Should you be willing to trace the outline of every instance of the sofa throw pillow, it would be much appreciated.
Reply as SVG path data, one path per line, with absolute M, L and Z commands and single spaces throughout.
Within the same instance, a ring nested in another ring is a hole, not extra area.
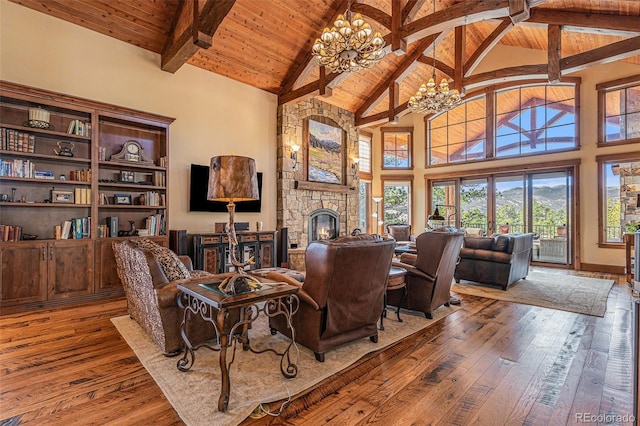
M 137 240 L 133 240 L 133 242 L 137 247 L 146 249 L 150 251 L 158 262 L 168 280 L 171 281 L 190 278 L 190 274 L 187 268 L 180 260 L 176 254 L 169 249 L 158 244 L 151 240 L 144 238 Z
M 504 235 L 497 235 L 493 240 L 493 244 L 492 251 L 506 252 L 509 245 L 509 237 Z
M 476 237 L 464 237 L 464 247 L 471 249 L 476 249 L 491 250 L 495 239 L 490 238 Z

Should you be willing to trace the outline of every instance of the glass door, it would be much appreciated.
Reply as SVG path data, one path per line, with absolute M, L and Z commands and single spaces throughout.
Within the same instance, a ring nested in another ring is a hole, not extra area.
M 520 174 L 515 176 L 496 177 L 494 181 L 495 191 L 491 192 L 495 194 L 494 200 L 495 210 L 495 228 L 497 233 L 521 232 L 519 233 L 527 232 L 526 196 L 524 176 Z
M 571 242 L 570 203 L 572 188 L 572 179 L 570 173 L 563 171 L 544 173 L 534 173 L 529 175 L 531 206 L 530 216 L 532 225 L 531 232 L 535 233 L 533 260 L 543 262 L 561 264 L 570 264 L 571 254 Z
M 465 179 L 461 180 L 459 193 L 460 199 L 459 209 L 460 221 L 460 228 L 464 229 L 469 228 L 482 229 L 487 235 L 491 235 L 494 231 L 493 226 L 490 220 L 488 189 L 488 178 L 483 178 L 479 179 Z

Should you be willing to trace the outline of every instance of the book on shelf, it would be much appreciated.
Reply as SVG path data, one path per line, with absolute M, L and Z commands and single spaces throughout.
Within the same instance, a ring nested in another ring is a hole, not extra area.
M 36 172 L 35 168 L 35 164 L 28 160 L 17 159 L 9 160 L 4 160 L 0 159 L 0 176 L 4 176 L 26 178 L 33 178 Z
M 0 148 L 5 150 L 29 153 L 35 153 L 35 135 L 17 130 L 4 128 L 0 128 L 0 142 L 1 140 Z
M 77 204 L 90 204 L 91 202 L 91 189 L 89 188 L 75 188 L 74 191 L 74 203 Z
M 71 231 L 72 225 L 71 221 L 67 220 L 64 220 L 61 226 L 61 239 L 69 239 Z
M 67 133 L 70 134 L 84 136 L 89 136 L 91 132 L 91 124 L 77 119 L 75 119 L 70 121 L 67 129 Z
M 8 225 L 0 225 L 0 237 L 2 241 L 20 241 L 22 233 L 22 229 L 20 226 Z

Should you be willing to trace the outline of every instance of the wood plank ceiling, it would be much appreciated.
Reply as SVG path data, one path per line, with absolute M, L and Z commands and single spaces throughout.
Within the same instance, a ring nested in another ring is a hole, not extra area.
M 539 79 L 553 82 L 592 65 L 621 60 L 640 65 L 640 0 L 351 0 L 180 0 L 10 0 L 16 3 L 157 53 L 162 54 L 162 70 L 175 73 L 186 63 L 279 95 L 279 103 L 294 102 L 324 93 L 323 100 L 356 113 L 356 124 L 363 126 L 384 123 L 408 112 L 406 103 L 420 85 L 430 78 L 434 65 L 433 50 L 435 43 L 437 79 L 445 78 L 468 94 L 505 81 Z M 327 74 L 323 79 L 310 53 L 312 44 L 326 26 L 330 26 L 339 12 L 343 14 L 350 4 L 351 12 L 360 12 L 376 31 L 380 31 L 387 41 L 387 56 L 372 69 L 350 74 Z M 543 63 L 481 73 L 476 72 L 476 66 L 495 45 L 513 46 L 545 51 L 548 60 Z M 400 47 L 391 53 L 392 38 Z M 401 18 L 394 20 L 393 13 L 401 14 Z

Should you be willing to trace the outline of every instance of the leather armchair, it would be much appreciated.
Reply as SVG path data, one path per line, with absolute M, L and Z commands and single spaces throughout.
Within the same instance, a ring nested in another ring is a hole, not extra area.
M 292 322 L 295 331 L 295 341 L 312 350 L 317 360 L 323 363 L 325 352 L 335 347 L 366 336 L 376 343 L 378 339 L 378 324 L 383 308 L 385 290 L 394 250 L 394 240 L 381 238 L 375 235 L 363 234 L 354 236 L 345 236 L 329 241 L 314 241 L 308 245 L 305 255 L 306 276 L 303 284 L 287 276 L 274 272 L 268 273 L 267 278 L 297 285 L 301 288 L 297 294 L 300 300 L 299 310 L 293 315 Z M 290 337 L 290 331 L 283 316 L 277 316 L 269 319 L 272 333 L 278 331 Z
M 508 286 L 528 275 L 532 252 L 534 233 L 524 234 L 503 234 L 490 237 L 464 237 L 464 246 L 460 253 L 461 260 L 455 271 L 455 280 L 459 283 L 461 279 L 498 286 L 503 290 L 507 290 Z
M 433 318 L 433 312 L 442 305 L 449 306 L 450 296 L 450 290 L 456 265 L 459 259 L 459 254 L 464 236 L 464 232 L 451 228 L 422 233 L 416 237 L 417 255 L 403 254 L 400 262 L 393 262 L 393 266 L 403 267 L 408 271 L 405 277 L 407 289 L 407 295 L 400 306 L 407 309 L 422 312 L 429 319 Z M 387 304 L 397 306 L 401 303 L 399 294 L 389 293 Z
M 415 237 L 411 233 L 411 225 L 403 224 L 397 224 L 395 225 L 387 225 L 387 232 L 389 237 L 393 238 L 397 241 L 415 241 Z
M 137 247 L 128 241 L 112 243 L 117 266 L 117 271 L 124 288 L 129 314 L 144 330 L 166 356 L 173 356 L 178 354 L 182 351 L 184 344 L 180 332 L 180 326 L 183 319 L 183 311 L 178 307 L 177 300 L 179 292 L 176 285 L 189 280 L 208 279 L 215 276 L 203 271 L 191 271 L 191 259 L 186 256 L 180 256 L 180 261 L 186 266 L 191 278 L 170 281 L 165 274 L 159 262 L 150 250 Z M 187 334 L 192 342 L 202 342 L 216 336 L 212 325 L 198 318 L 190 322 Z

